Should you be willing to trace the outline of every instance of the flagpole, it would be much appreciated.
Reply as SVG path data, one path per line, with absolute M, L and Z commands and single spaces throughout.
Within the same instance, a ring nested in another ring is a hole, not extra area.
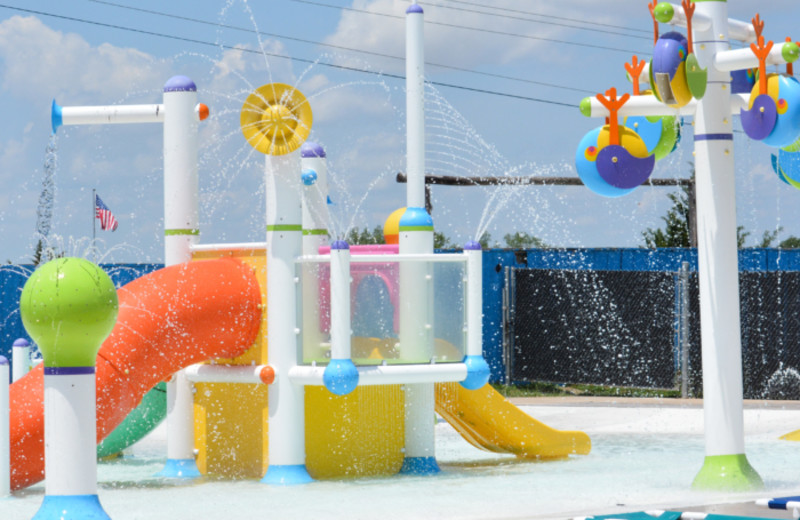
M 93 188 L 92 193 L 92 226 L 93 230 L 91 247 L 92 251 L 93 261 L 96 263 L 97 256 L 96 251 L 96 206 L 96 189 Z

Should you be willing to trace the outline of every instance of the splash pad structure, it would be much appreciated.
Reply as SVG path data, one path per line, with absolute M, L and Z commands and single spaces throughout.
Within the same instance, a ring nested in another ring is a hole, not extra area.
M 163 105 L 123 107 L 53 107 L 54 129 L 60 125 L 156 122 L 164 123 L 165 199 L 165 267 L 120 289 L 118 323 L 97 355 L 97 441 L 109 433 L 156 383 L 168 377 L 167 466 L 161 478 L 192 478 L 202 473 L 213 476 L 258 478 L 271 485 L 302 484 L 314 479 L 402 474 L 428 475 L 439 471 L 435 456 L 435 411 L 439 411 L 469 443 L 487 450 L 535 460 L 556 459 L 589 452 L 591 443 L 583 432 L 554 430 L 523 413 L 488 386 L 489 369 L 482 356 L 481 246 L 468 242 L 461 254 L 433 255 L 433 222 L 424 208 L 424 145 L 422 9 L 414 3 L 408 10 L 408 205 L 398 224 L 399 247 L 364 251 L 337 239 L 327 249 L 325 150 L 306 141 L 313 119 L 308 101 L 295 88 L 278 84 L 264 85 L 245 100 L 241 115 L 242 133 L 252 146 L 266 155 L 267 217 L 266 244 L 198 244 L 197 205 L 197 123 L 208 110 L 196 104 L 196 86 L 187 77 L 175 77 L 166 84 Z M 12 385 L 12 487 L 17 490 L 43 479 L 45 434 L 41 419 L 42 371 L 39 367 Z M 386 288 L 397 295 L 392 321 L 398 325 L 387 337 L 352 337 L 355 264 L 388 279 Z M 440 337 L 433 310 L 447 307 L 458 319 L 448 338 Z M 435 289 L 449 279 L 442 292 Z
M 742 376 L 732 116 L 740 112 L 743 127 L 748 136 L 788 152 L 800 138 L 800 119 L 793 115 L 800 104 L 799 83 L 795 78 L 766 73 L 766 64 L 789 64 L 800 57 L 800 48 L 790 40 L 778 45 L 763 42 L 763 23 L 757 14 L 751 24 L 727 19 L 727 1 L 684 0 L 681 5 L 651 2 L 649 6 L 654 20 L 656 50 L 650 65 L 643 64 L 633 76 L 635 94 L 618 97 L 615 89 L 581 102 L 581 112 L 588 117 L 608 117 L 608 124 L 586 135 L 575 156 L 580 176 L 590 178 L 601 195 L 619 196 L 645 181 L 652 171 L 654 151 L 638 127 L 619 126 L 618 117 L 694 116 L 699 276 L 705 422 L 705 463 L 692 484 L 699 489 L 757 489 L 764 484 L 745 456 L 742 411 Z M 732 71 L 742 75 L 758 66 L 758 79 L 754 87 L 733 92 Z M 673 31 L 658 37 L 658 21 L 687 28 L 687 37 Z M 638 93 L 639 72 L 649 81 L 653 92 Z M 729 39 L 750 43 L 750 47 L 731 51 Z

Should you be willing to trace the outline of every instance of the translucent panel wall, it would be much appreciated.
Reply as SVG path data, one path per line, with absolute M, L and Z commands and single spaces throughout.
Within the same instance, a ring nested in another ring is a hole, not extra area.
M 432 340 L 431 355 L 419 356 L 419 348 L 403 349 L 399 342 L 400 314 L 404 291 L 400 283 L 401 256 L 391 256 L 392 261 L 378 261 L 360 262 L 357 255 L 352 257 L 350 290 L 352 339 L 351 348 L 353 361 L 358 365 L 459 362 L 463 359 L 466 342 L 465 301 L 465 286 L 466 266 L 461 255 L 451 255 L 453 262 L 436 261 L 404 260 L 413 276 L 419 276 L 420 283 L 432 286 L 431 298 L 405 298 L 405 305 L 426 307 L 424 324 L 415 325 L 419 331 L 412 336 Z M 298 313 L 300 322 L 297 327 L 303 332 L 302 351 L 302 364 L 325 364 L 330 358 L 330 270 L 325 256 L 298 264 L 299 290 L 302 296 L 302 312 Z

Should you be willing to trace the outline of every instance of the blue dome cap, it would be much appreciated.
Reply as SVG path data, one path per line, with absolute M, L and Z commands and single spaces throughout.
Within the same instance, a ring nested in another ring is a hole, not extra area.
M 0 366 L 5 366 L 9 365 L 9 363 L 8 359 L 4 356 L 0 355 Z
M 482 248 L 481 244 L 478 242 L 473 240 L 469 240 L 464 246 L 464 250 L 481 250 Z
M 335 240 L 331 245 L 331 250 L 347 250 L 349 249 L 349 245 L 346 241 L 342 240 Z
M 406 14 L 419 13 L 423 13 L 423 9 L 416 3 L 414 3 L 406 9 Z
M 301 158 L 310 158 L 314 157 L 325 158 L 326 154 L 322 146 L 314 142 L 306 141 L 301 147 Z
M 399 228 L 410 227 L 433 227 L 433 221 L 431 217 L 424 208 L 412 207 L 408 207 L 399 222 Z
M 13 342 L 13 346 L 16 347 L 26 347 L 30 346 L 30 344 L 28 340 L 24 338 L 18 338 Z
M 197 89 L 195 83 L 188 77 L 180 75 L 177 75 L 170 78 L 164 85 L 163 92 L 196 92 Z

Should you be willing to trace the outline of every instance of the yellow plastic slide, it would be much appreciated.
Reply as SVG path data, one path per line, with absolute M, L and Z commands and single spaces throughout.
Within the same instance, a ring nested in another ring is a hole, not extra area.
M 586 433 L 578 431 L 563 431 L 554 429 L 531 417 L 510 402 L 488 384 L 477 390 L 467 390 L 457 383 L 438 383 L 436 387 L 436 411 L 446 420 L 469 442 L 478 448 L 497 453 L 510 453 L 522 458 L 548 459 L 563 458 L 571 454 L 588 454 L 591 449 L 591 441 Z

